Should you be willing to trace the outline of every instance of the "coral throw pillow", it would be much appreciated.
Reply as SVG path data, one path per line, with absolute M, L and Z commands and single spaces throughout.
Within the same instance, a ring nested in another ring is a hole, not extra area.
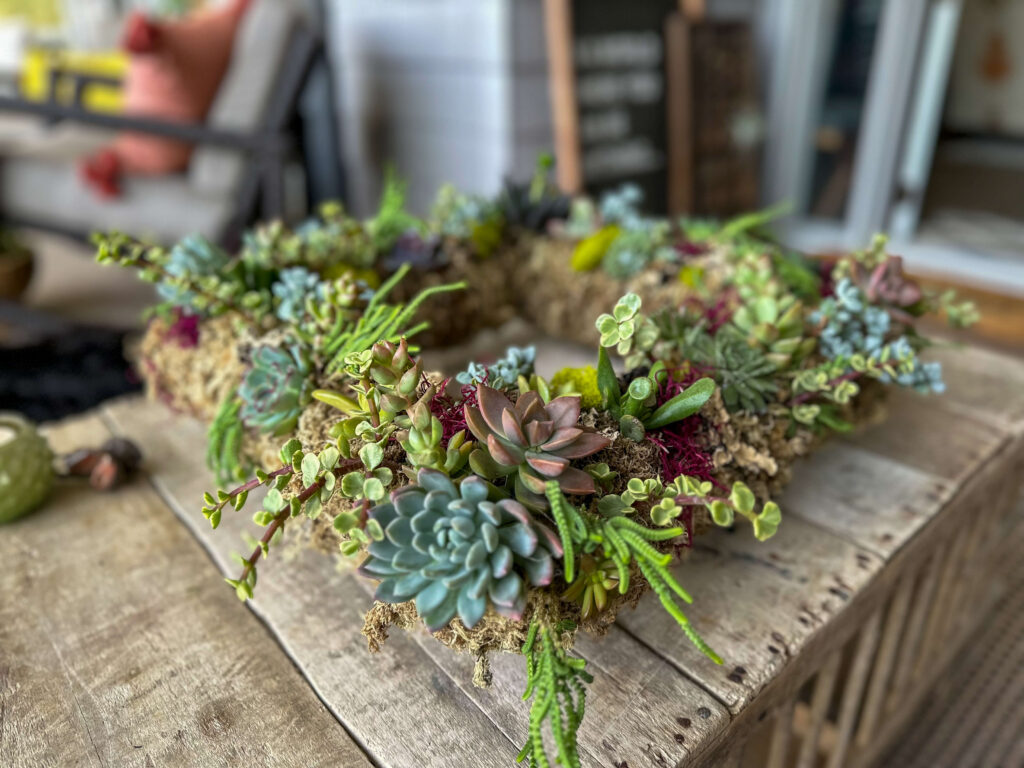
M 198 11 L 183 19 L 174 21 L 154 21 L 137 12 L 128 17 L 122 46 L 132 55 L 124 91 L 125 114 L 183 123 L 200 123 L 205 118 L 229 64 L 235 31 L 251 0 L 229 0 L 221 6 Z M 188 143 L 136 133 L 125 133 L 118 136 L 113 144 L 82 163 L 82 175 L 103 196 L 116 196 L 119 192 L 119 179 L 124 174 L 160 175 L 181 171 L 187 167 L 192 147 Z

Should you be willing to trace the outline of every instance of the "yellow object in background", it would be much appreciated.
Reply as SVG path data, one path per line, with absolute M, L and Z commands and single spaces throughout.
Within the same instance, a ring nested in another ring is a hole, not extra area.
M 128 56 L 122 52 L 82 52 L 40 49 L 30 49 L 26 54 L 22 73 L 21 88 L 23 98 L 34 101 L 50 100 L 51 74 L 55 69 L 69 74 L 77 73 L 122 79 L 127 71 Z M 116 113 L 122 110 L 122 90 L 120 85 L 91 84 L 86 87 L 83 97 L 83 106 L 90 111 Z M 73 97 L 73 80 L 65 77 L 60 83 L 56 99 L 58 103 L 71 105 Z
M 32 29 L 52 29 L 60 26 L 63 22 L 63 0 L 0 0 L 0 20 L 9 19 L 24 20 Z

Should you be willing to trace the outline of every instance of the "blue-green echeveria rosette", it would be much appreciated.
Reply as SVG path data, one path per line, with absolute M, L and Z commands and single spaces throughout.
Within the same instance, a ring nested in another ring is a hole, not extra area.
M 252 365 L 239 388 L 239 395 L 243 402 L 239 413 L 243 423 L 264 433 L 280 436 L 286 434 L 295 428 L 304 407 L 309 403 L 313 387 L 310 378 L 312 368 L 307 352 L 296 345 L 289 347 L 260 346 L 252 354 Z
M 559 538 L 551 529 L 534 519 L 523 505 L 512 499 L 488 501 L 488 483 L 476 476 L 464 479 L 458 487 L 444 474 L 432 469 L 420 469 L 416 484 L 393 491 L 390 501 L 371 508 L 370 515 L 384 530 L 384 540 L 371 542 L 367 557 L 358 570 L 362 575 L 381 581 L 374 598 L 391 604 L 414 600 L 418 613 L 431 631 L 441 630 L 457 615 L 468 629 L 476 625 L 490 604 L 502 616 L 519 620 L 526 605 L 526 585 L 543 586 L 551 582 L 554 572 L 554 558 L 563 555 Z
M 287 323 L 297 323 L 305 317 L 307 298 L 320 299 L 323 291 L 320 276 L 303 267 L 291 267 L 281 271 L 277 281 L 272 285 L 271 290 L 278 303 L 275 313 L 280 320 Z

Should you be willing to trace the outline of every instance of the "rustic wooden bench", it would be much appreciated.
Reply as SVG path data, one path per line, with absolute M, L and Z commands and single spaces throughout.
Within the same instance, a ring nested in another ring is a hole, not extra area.
M 525 736 L 522 659 L 495 656 L 493 688 L 472 687 L 472 658 L 456 655 L 427 637 L 396 632 L 380 654 L 369 655 L 359 629 L 370 600 L 366 586 L 326 555 L 284 547 L 261 567 L 257 598 L 247 609 L 217 577 L 215 567 L 230 573 L 248 515 L 228 515 L 215 533 L 197 511 L 202 492 L 214 486 L 203 462 L 204 427 L 152 403 L 132 398 L 49 428 L 58 450 L 99 443 L 112 432 L 137 440 L 145 449 L 147 476 L 109 497 L 65 484 L 44 509 L 0 531 L 0 766 L 75 765 L 510 766 Z M 1024 463 L 1024 363 L 979 350 L 942 351 L 950 393 L 940 399 L 893 394 L 888 420 L 849 439 L 835 439 L 799 466 L 782 502 L 785 519 L 779 535 L 765 544 L 722 530 L 702 538 L 678 576 L 696 598 L 690 617 L 727 662 L 719 668 L 695 650 L 654 602 L 645 601 L 602 639 L 582 638 L 577 647 L 596 673 L 580 738 L 585 765 L 638 766 L 868 766 L 890 746 L 999 595 L 1007 564 L 1019 555 L 1022 540 L 1014 505 Z

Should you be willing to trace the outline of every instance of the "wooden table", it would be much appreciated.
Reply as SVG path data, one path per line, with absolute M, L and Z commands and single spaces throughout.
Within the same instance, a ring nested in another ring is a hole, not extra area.
M 197 510 L 202 492 L 214 486 L 203 465 L 204 428 L 153 404 L 130 398 L 49 429 L 58 450 L 99 443 L 112 432 L 136 439 L 146 450 L 147 475 L 111 496 L 65 484 L 44 509 L 0 531 L 0 765 L 7 767 L 86 765 L 510 766 L 525 736 L 522 659 L 496 655 L 492 689 L 471 686 L 472 659 L 454 654 L 425 636 L 395 631 L 382 653 L 369 655 L 359 629 L 370 601 L 366 587 L 328 556 L 283 546 L 261 568 L 257 598 L 248 608 L 219 580 L 217 569 L 231 574 L 248 514 L 225 515 L 220 531 L 212 532 Z M 601 639 L 581 638 L 577 648 L 595 672 L 580 740 L 586 766 L 862 766 L 883 752 L 998 594 L 1005 547 L 1021 548 L 1011 509 L 1024 463 L 1024 364 L 980 350 L 943 351 L 950 392 L 940 399 L 895 394 L 889 420 L 850 439 L 836 439 L 801 465 L 782 500 L 785 522 L 774 540 L 759 545 L 747 531 L 718 531 L 702 539 L 678 576 L 696 598 L 690 617 L 727 662 L 718 668 L 695 650 L 654 602 L 647 599 Z

